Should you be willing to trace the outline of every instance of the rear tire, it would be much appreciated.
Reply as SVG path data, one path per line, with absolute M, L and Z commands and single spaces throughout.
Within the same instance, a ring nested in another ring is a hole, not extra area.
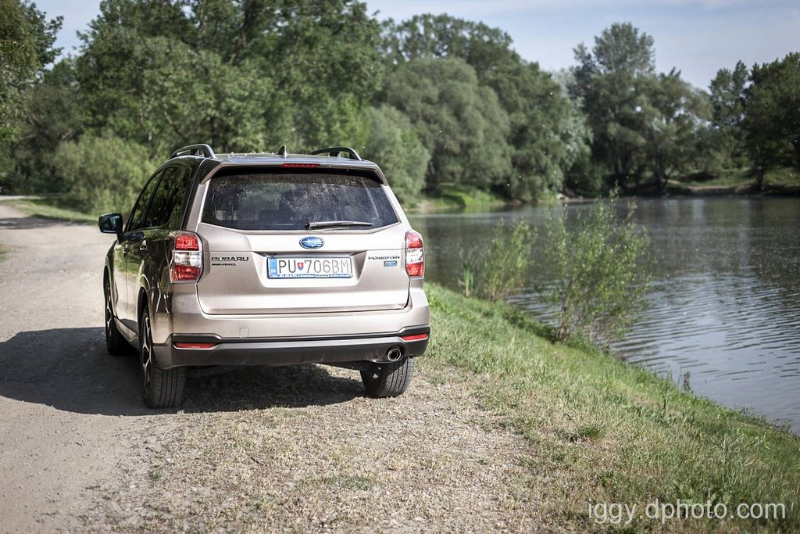
M 112 355 L 121 355 L 131 349 L 131 347 L 119 331 L 116 324 L 113 310 L 112 297 L 109 280 L 107 278 L 104 282 L 105 304 L 105 320 L 104 325 L 106 345 L 108 353 Z
M 180 367 L 169 369 L 162 369 L 158 367 L 153 351 L 151 322 L 146 306 L 141 312 L 140 329 L 140 356 L 139 360 L 143 394 L 145 402 L 149 408 L 167 408 L 179 406 L 182 401 L 186 377 L 186 367 Z
M 408 388 L 413 377 L 414 367 L 414 360 L 408 357 L 404 357 L 397 361 L 390 363 L 374 363 L 366 370 L 361 371 L 361 375 L 366 391 L 370 396 L 378 398 L 395 397 L 404 393 Z

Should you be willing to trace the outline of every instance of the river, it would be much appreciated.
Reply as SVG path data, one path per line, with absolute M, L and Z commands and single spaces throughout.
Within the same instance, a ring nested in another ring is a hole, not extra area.
M 635 220 L 649 230 L 655 270 L 645 312 L 623 340 L 614 345 L 613 351 L 631 362 L 642 365 L 724 405 L 763 416 L 775 423 L 788 424 L 794 432 L 800 432 L 800 198 L 733 198 L 639 199 Z M 487 247 L 496 223 L 524 219 L 543 234 L 550 207 L 529 207 L 478 213 L 417 214 L 410 217 L 413 226 L 424 235 L 426 246 L 426 278 L 458 291 L 460 268 L 459 252 L 462 248 Z M 542 239 L 533 252 L 534 265 L 529 286 L 508 300 L 546 322 L 553 313 L 532 288 L 537 276 L 536 265 L 543 261 Z M 588 205 L 571 205 L 563 209 L 573 212 L 588 209 Z

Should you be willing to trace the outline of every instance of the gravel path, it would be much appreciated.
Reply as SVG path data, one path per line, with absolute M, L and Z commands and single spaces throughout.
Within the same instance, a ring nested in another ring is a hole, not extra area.
M 114 239 L 87 225 L 69 225 L 25 217 L 0 202 L 0 244 L 11 250 L 0 258 L 0 473 L 0 529 L 4 532 L 113 531 L 136 532 L 171 531 L 293 531 L 340 532 L 365 531 L 524 531 L 541 529 L 546 522 L 538 514 L 536 488 L 522 462 L 526 444 L 476 403 L 474 380 L 420 359 L 412 388 L 401 399 L 377 400 L 366 398 L 356 372 L 318 366 L 241 369 L 214 376 L 189 379 L 184 407 L 177 411 L 147 411 L 139 396 L 136 356 L 108 357 L 103 343 L 101 278 L 104 252 Z

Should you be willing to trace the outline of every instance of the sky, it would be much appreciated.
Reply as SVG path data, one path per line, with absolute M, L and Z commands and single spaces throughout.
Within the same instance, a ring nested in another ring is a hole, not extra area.
M 782 58 L 790 52 L 800 52 L 800 0 L 440 0 L 367 0 L 368 11 L 380 19 L 391 18 L 400 21 L 420 13 L 447 14 L 501 28 L 512 37 L 516 51 L 526 60 L 538 62 L 544 70 L 555 71 L 575 65 L 573 50 L 581 41 L 591 48 L 596 36 L 615 22 L 628 22 L 654 38 L 657 69 L 663 73 L 675 68 L 682 72 L 682 77 L 696 87 L 706 89 L 719 68 L 732 69 L 739 59 L 749 66 Z M 80 43 L 75 32 L 84 30 L 99 10 L 100 0 L 35 0 L 38 8 L 51 16 L 62 15 L 65 19 L 56 45 L 68 52 L 75 52 Z

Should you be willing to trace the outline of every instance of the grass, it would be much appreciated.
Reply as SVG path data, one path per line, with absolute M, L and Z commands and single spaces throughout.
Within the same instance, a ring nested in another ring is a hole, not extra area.
M 673 181 L 669 184 L 675 186 L 677 192 L 684 187 L 700 188 L 711 187 L 745 188 L 747 192 L 754 192 L 755 181 L 749 168 L 733 169 L 725 171 L 720 176 L 708 176 L 701 173 L 694 173 Z M 770 193 L 790 193 L 800 191 L 800 171 L 791 167 L 778 167 L 768 170 L 764 179 L 764 191 Z
M 682 178 L 677 181 L 681 184 L 692 187 L 707 187 L 711 186 L 718 187 L 735 187 L 751 185 L 754 181 L 748 174 L 748 169 L 734 169 L 723 172 L 721 175 L 709 177 L 700 173 L 695 173 Z
M 789 167 L 770 169 L 765 176 L 765 186 L 782 189 L 785 188 L 789 188 L 797 190 L 800 189 L 800 170 Z
M 98 218 L 94 215 L 87 214 L 64 207 L 61 200 L 56 197 L 34 197 L 34 198 L 11 200 L 5 201 L 11 206 L 28 215 L 41 218 L 76 223 L 96 223 Z
M 372 489 L 376 486 L 376 482 L 371 477 L 361 476 L 350 476 L 335 475 L 331 476 L 328 476 L 321 479 L 324 484 L 338 489 L 349 490 L 362 490 L 366 491 Z
M 427 196 L 415 206 L 410 207 L 405 211 L 414 212 L 457 211 L 475 209 L 485 209 L 489 207 L 499 207 L 508 204 L 507 200 L 481 190 L 454 185 L 440 185 L 440 192 Z
M 4 260 L 6 256 L 9 251 L 9 248 L 1 244 L 0 245 L 0 261 Z
M 507 423 L 527 439 L 533 453 L 524 460 L 533 477 L 540 482 L 542 514 L 551 515 L 569 531 L 606 530 L 610 525 L 600 525 L 589 517 L 589 503 L 635 503 L 640 511 L 657 500 L 661 503 L 724 503 L 732 514 L 739 503 L 784 503 L 786 518 L 776 520 L 706 519 L 667 520 L 666 529 L 685 531 L 800 531 L 798 492 L 800 485 L 800 440 L 789 432 L 679 390 L 673 383 L 596 351 L 555 344 L 538 335 L 548 331 L 506 305 L 469 299 L 431 284 L 427 290 L 432 309 L 434 332 L 426 361 L 444 374 L 451 365 L 471 373 L 485 407 L 506 416 Z M 660 520 L 650 520 L 641 512 L 627 528 L 634 531 L 662 529 Z
M 553 344 L 553 331 L 508 305 L 467 298 L 429 283 L 433 331 L 428 353 L 417 361 L 418 374 L 410 390 L 397 399 L 366 399 L 356 373 L 316 366 L 245 370 L 193 380 L 183 410 L 163 421 L 145 443 L 127 465 L 127 474 L 102 494 L 114 508 L 98 509 L 100 529 L 129 532 L 217 531 L 360 532 L 393 530 L 399 524 L 418 531 L 687 532 L 800 532 L 797 501 L 800 484 L 800 439 L 786 431 L 679 390 L 674 384 L 583 345 Z M 643 510 L 656 501 L 662 504 L 697 503 L 725 504 L 731 512 L 738 503 L 782 504 L 786 515 L 779 520 L 705 519 L 649 519 Z M 638 507 L 630 524 L 598 523 L 598 505 Z

